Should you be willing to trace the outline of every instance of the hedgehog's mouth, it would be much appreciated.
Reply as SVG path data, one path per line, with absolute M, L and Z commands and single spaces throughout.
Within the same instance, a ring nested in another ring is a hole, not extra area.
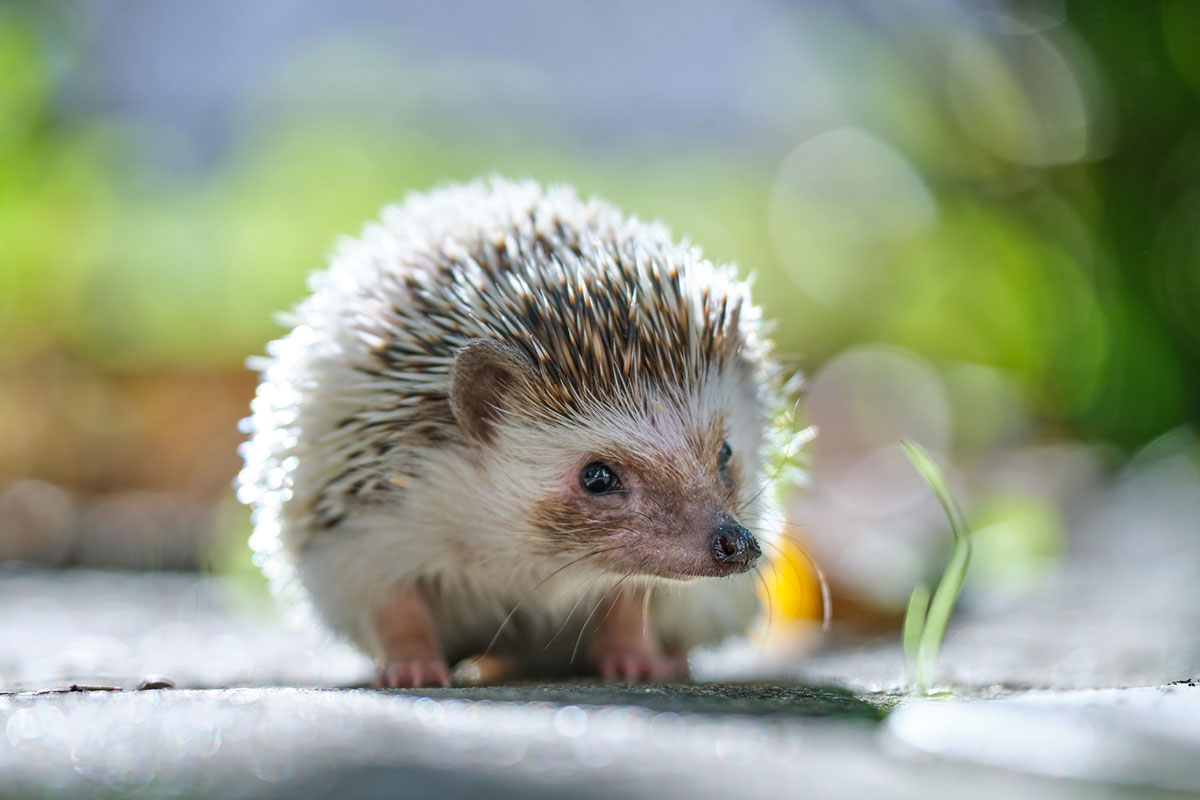
M 646 570 L 643 574 L 649 577 L 659 578 L 684 582 L 689 582 L 697 579 L 717 577 L 727 577 L 748 571 L 754 567 L 752 565 L 736 569 L 714 565 L 711 567 L 685 571 L 674 568 L 666 567 Z

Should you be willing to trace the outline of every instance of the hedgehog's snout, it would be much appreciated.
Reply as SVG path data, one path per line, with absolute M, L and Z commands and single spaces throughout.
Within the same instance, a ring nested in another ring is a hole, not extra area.
M 743 572 L 751 568 L 761 554 L 761 550 L 754 536 L 740 524 L 731 521 L 722 523 L 714 531 L 711 538 L 711 550 L 714 560 L 735 572 Z

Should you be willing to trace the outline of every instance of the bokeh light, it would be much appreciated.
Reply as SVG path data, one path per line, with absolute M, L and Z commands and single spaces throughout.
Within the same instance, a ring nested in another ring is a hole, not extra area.
M 889 623 L 914 582 L 937 567 L 947 548 L 937 509 L 895 443 L 912 436 L 948 466 L 979 530 L 979 559 L 967 592 L 1019 592 L 1079 549 L 1076 501 L 1089 494 L 1055 478 L 1074 468 L 1093 489 L 1114 477 L 1133 454 L 1160 440 L 1195 458 L 1187 433 L 1200 417 L 1200 90 L 1199 11 L 1183 0 L 1141 14 L 1121 2 L 743 3 L 735 15 L 678 4 L 570 4 L 548 15 L 539 4 L 402 3 L 141 5 L 118 0 L 89 7 L 25 3 L 0 7 L 0 562 L 215 570 L 249 581 L 248 526 L 229 489 L 255 378 L 242 364 L 282 330 L 272 316 L 297 302 L 335 244 L 404 193 L 489 172 L 571 183 L 656 219 L 754 277 L 785 371 L 809 376 L 796 422 L 820 429 L 805 458 L 812 472 L 806 494 L 784 487 L 791 532 L 829 571 L 836 597 Z M 818 603 L 777 587 L 784 616 L 815 618 Z M 1013 482 L 1016 463 L 1055 490 Z

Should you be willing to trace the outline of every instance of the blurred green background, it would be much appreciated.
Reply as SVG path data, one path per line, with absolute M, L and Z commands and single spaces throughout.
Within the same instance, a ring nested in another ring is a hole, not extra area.
M 385 203 L 434 184 L 490 172 L 570 183 L 655 219 L 751 274 L 783 359 L 818 382 L 812 417 L 833 413 L 817 442 L 817 464 L 852 465 L 910 429 L 947 460 L 967 465 L 1013 449 L 1082 443 L 1111 467 L 1165 434 L 1184 437 L 1200 416 L 1200 7 L 1198 2 L 852 2 L 423 4 L 414 2 L 152 4 L 97 1 L 0 4 L 0 559 L 187 568 L 245 562 L 245 512 L 231 505 L 237 429 L 255 384 L 242 362 L 282 332 L 271 315 L 296 303 L 339 236 L 354 234 Z M 1010 487 L 975 497 L 980 525 L 1016 525 L 1033 538 L 998 545 L 998 561 L 1058 548 L 1062 498 L 1013 497 Z M 898 386 L 928 385 L 890 418 L 895 385 L 881 379 L 898 358 Z

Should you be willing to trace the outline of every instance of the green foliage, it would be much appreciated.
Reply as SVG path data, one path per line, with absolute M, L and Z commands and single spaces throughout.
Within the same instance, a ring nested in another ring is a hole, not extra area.
M 786 248 L 767 221 L 787 149 L 635 145 L 588 149 L 535 119 L 524 130 L 426 124 L 406 93 L 383 113 L 308 115 L 264 104 L 236 126 L 231 144 L 208 169 L 190 172 L 165 167 L 173 136 L 126 120 L 64 113 L 60 97 L 83 72 L 60 18 L 30 11 L 0 14 L 0 365 L 53 349 L 104 368 L 235 367 L 279 332 L 271 316 L 303 297 L 305 276 L 321 268 L 340 235 L 352 235 L 386 202 L 436 183 L 492 171 L 574 183 L 585 193 L 601 193 L 641 216 L 656 217 L 756 276 L 756 296 L 779 325 L 774 338 L 785 363 L 811 370 L 851 344 L 893 343 L 940 364 L 961 362 L 1005 371 L 1031 416 L 1057 431 L 1134 446 L 1200 413 L 1200 331 L 1193 302 L 1200 285 L 1197 131 L 1200 127 L 1196 59 L 1186 36 L 1200 18 L 1188 3 L 1172 2 L 1159 14 L 1111 3 L 1069 3 L 1071 34 L 1048 39 L 1078 67 L 1070 81 L 1023 80 L 1047 63 L 1035 48 L 1019 61 L 965 33 L 900 42 L 854 26 L 835 13 L 821 14 L 814 58 L 853 60 L 865 77 L 853 81 L 858 127 L 890 145 L 927 194 L 932 220 L 847 251 L 834 222 L 869 230 L 852 207 L 830 217 L 829 203 L 785 209 Z M 251 107 L 267 97 L 339 91 L 320 77 L 330 60 L 312 51 L 248 91 Z M 1043 143 L 1027 138 L 1058 94 L 1092 115 L 1078 155 L 1062 157 L 1071 129 L 1049 128 Z M 857 273 L 833 303 L 814 297 L 817 264 Z M 337 63 L 395 57 L 366 34 L 334 51 Z M 460 74 L 439 87 L 443 104 L 481 102 Z M 780 114 L 798 102 L 785 72 L 768 70 Z M 945 96 L 945 64 L 955 62 L 962 91 Z M 983 410 L 959 415 L 984 432 L 994 426 Z

